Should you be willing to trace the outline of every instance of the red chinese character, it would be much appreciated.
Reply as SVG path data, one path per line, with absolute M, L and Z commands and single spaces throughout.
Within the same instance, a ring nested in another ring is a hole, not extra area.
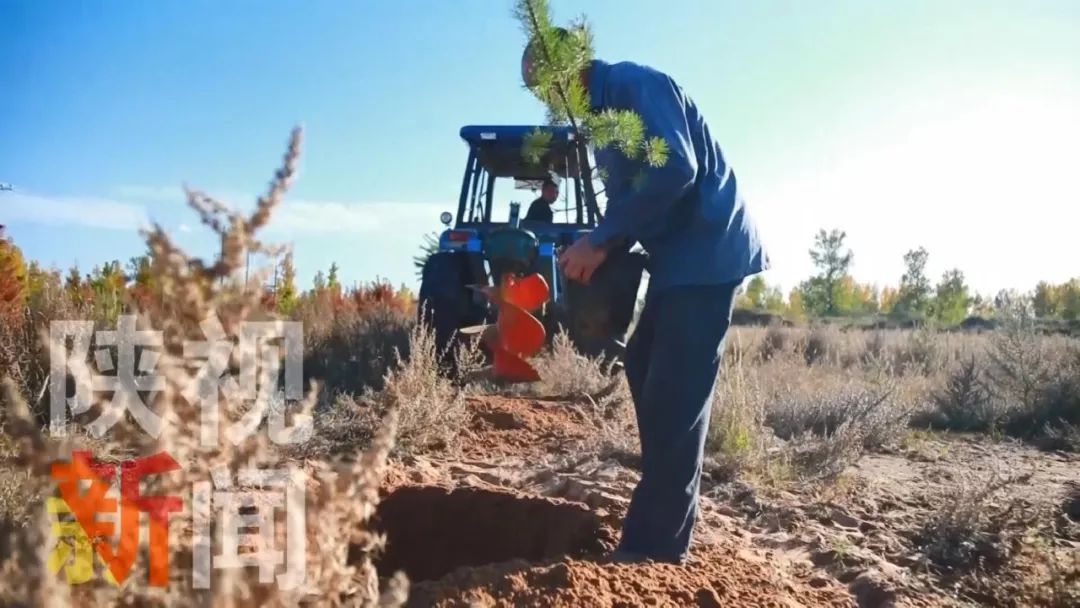
M 165 452 L 121 463 L 119 513 L 120 528 L 116 547 L 111 542 L 116 533 L 113 522 L 99 521 L 98 515 L 117 512 L 117 500 L 105 497 L 116 474 L 116 465 L 93 460 L 89 451 L 73 451 L 71 462 L 52 464 L 52 477 L 57 481 L 61 496 L 118 583 L 123 583 L 129 574 L 137 554 L 139 542 L 139 514 L 144 512 L 149 514 L 149 582 L 151 586 L 167 587 L 169 570 L 168 513 L 182 510 L 182 499 L 176 496 L 143 496 L 140 492 L 140 480 L 145 476 L 180 469 L 179 464 Z M 90 481 L 89 487 L 84 494 L 79 487 L 81 481 Z

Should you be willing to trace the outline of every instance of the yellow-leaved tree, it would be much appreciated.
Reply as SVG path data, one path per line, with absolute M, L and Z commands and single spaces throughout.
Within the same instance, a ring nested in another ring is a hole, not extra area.
M 11 240 L 0 239 L 0 322 L 6 323 L 10 326 L 17 324 L 21 321 L 27 293 L 27 270 L 24 258 L 21 251 Z

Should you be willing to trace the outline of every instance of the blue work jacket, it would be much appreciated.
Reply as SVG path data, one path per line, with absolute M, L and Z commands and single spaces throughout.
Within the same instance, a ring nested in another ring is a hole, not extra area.
M 736 178 L 695 104 L 670 77 L 649 67 L 630 62 L 610 64 L 596 59 L 592 63 L 588 86 L 593 110 L 620 109 L 636 111 L 645 125 L 646 137 L 661 136 L 670 149 L 666 164 L 652 168 L 643 160 L 630 160 L 613 145 L 595 151 L 596 162 L 601 171 L 608 203 L 605 216 L 588 238 L 595 245 L 601 246 L 625 239 L 640 242 L 649 254 L 650 286 L 656 288 L 690 285 L 710 285 L 734 282 L 769 268 L 770 263 L 755 225 L 738 190 Z

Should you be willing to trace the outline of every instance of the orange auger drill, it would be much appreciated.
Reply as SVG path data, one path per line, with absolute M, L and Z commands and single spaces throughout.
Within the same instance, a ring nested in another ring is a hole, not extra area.
M 535 273 L 522 277 L 507 272 L 497 287 L 485 286 L 479 288 L 497 308 L 497 322 L 484 328 L 481 338 L 493 354 L 493 370 L 496 377 L 513 382 L 532 382 L 540 379 L 538 371 L 526 360 L 543 348 L 547 333 L 541 321 L 531 314 L 545 303 L 549 296 L 549 286 L 541 274 Z

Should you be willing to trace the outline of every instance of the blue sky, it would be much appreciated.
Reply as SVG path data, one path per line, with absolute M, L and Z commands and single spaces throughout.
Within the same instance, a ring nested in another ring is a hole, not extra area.
M 27 255 L 48 265 L 89 267 L 114 258 L 125 260 L 144 249 L 134 228 L 149 220 L 160 222 L 191 248 L 208 253 L 214 244 L 182 202 L 180 185 L 186 182 L 248 207 L 276 168 L 291 126 L 302 122 L 307 134 L 299 179 L 269 238 L 292 243 L 303 283 L 336 260 L 349 283 L 379 276 L 412 284 L 411 259 L 423 234 L 439 228 L 438 213 L 455 207 L 465 149 L 456 132 L 466 123 L 526 123 L 542 120 L 541 108 L 520 85 L 518 68 L 523 39 L 506 3 L 493 0 L 358 2 L 276 0 L 272 2 L 0 0 L 0 181 L 14 184 L 16 192 L 0 192 L 0 220 Z M 958 266 L 982 292 L 1080 275 L 1076 244 L 1080 209 L 1080 3 L 1068 0 L 1018 3 L 1002 1 L 727 1 L 551 0 L 558 21 L 586 13 L 594 28 L 597 55 L 608 60 L 633 59 L 670 73 L 698 103 L 735 170 L 776 264 L 766 277 L 789 288 L 812 271 L 806 251 L 817 228 L 843 227 L 855 252 L 855 278 L 887 285 L 900 279 L 903 252 L 921 244 L 929 249 L 931 274 Z

